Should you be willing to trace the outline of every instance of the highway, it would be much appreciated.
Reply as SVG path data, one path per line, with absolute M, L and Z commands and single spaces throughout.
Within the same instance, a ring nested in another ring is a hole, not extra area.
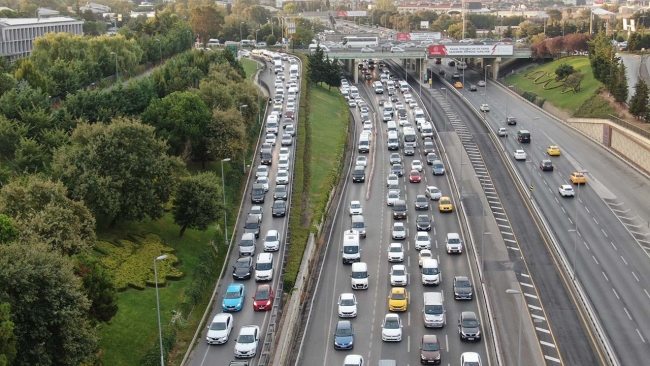
M 212 310 L 208 317 L 206 326 L 209 326 L 214 316 L 222 312 L 222 300 L 229 283 L 245 283 L 245 300 L 241 311 L 232 313 L 235 323 L 227 343 L 219 345 L 208 345 L 206 341 L 207 329 L 203 329 L 194 349 L 186 364 L 193 366 L 227 366 L 231 360 L 235 360 L 234 347 L 240 328 L 245 325 L 256 325 L 260 327 L 261 335 L 256 355 L 251 361 L 251 365 L 257 365 L 264 342 L 272 311 L 253 311 L 253 299 L 257 286 L 266 282 L 255 282 L 254 272 L 249 280 L 235 281 L 232 276 L 232 268 L 239 257 L 238 244 L 242 234 L 245 220 L 253 205 L 262 205 L 264 213 L 259 236 L 256 242 L 255 256 L 263 251 L 264 238 L 267 231 L 273 229 L 278 230 L 282 240 L 279 251 L 272 252 L 274 261 L 274 274 L 271 282 L 273 291 L 277 290 L 285 247 L 286 229 L 288 224 L 289 210 L 286 217 L 272 217 L 273 194 L 275 186 L 275 182 L 282 129 L 280 129 L 273 151 L 273 163 L 270 167 L 269 182 L 269 189 L 265 196 L 265 202 L 261 204 L 252 204 L 250 199 L 251 187 L 255 180 L 255 170 L 260 163 L 259 147 L 256 153 L 254 163 L 251 167 L 252 172 L 244 196 L 244 203 L 239 214 L 239 226 L 233 240 L 230 258 L 225 262 L 226 266 Z M 260 72 L 260 78 L 264 80 L 271 90 L 271 94 L 275 96 L 274 89 L 275 75 L 267 72 L 268 67 Z M 287 83 L 289 79 L 289 62 L 284 61 L 285 69 L 284 73 Z M 292 163 L 295 147 L 295 137 L 294 144 L 290 145 Z M 276 308 L 279 301 L 276 297 L 274 305 Z M 264 140 L 265 131 L 262 131 L 262 140 Z M 295 121 L 299 120 L 296 113 Z M 290 172 L 294 171 L 292 164 Z M 296 98 L 297 105 L 300 99 Z
M 350 176 L 344 176 L 345 188 L 337 211 L 315 295 L 315 299 L 296 365 L 341 365 L 347 354 L 361 354 L 369 365 L 376 365 L 379 359 L 396 359 L 400 365 L 415 365 L 420 363 L 419 346 L 422 334 L 435 334 L 439 336 L 442 349 L 442 364 L 457 364 L 462 352 L 474 351 L 480 353 L 486 366 L 492 356 L 487 354 L 487 343 L 491 341 L 484 326 L 482 330 L 483 338 L 480 342 L 461 342 L 458 335 L 457 322 L 461 311 L 473 311 L 481 316 L 479 297 L 476 292 L 477 279 L 470 270 L 469 259 L 465 252 L 461 255 L 448 255 L 445 251 L 445 235 L 450 232 L 459 232 L 459 219 L 456 212 L 443 214 L 438 211 L 437 202 L 431 201 L 429 211 L 415 211 L 414 206 L 415 195 L 424 193 L 426 185 L 434 185 L 440 188 L 444 195 L 451 195 L 448 175 L 433 176 L 431 167 L 425 164 L 422 183 L 411 183 L 405 178 L 410 170 L 411 160 L 427 161 L 421 150 L 422 142 L 419 138 L 415 156 L 403 157 L 406 174 L 400 180 L 402 195 L 408 206 L 408 218 L 404 221 L 408 231 L 407 239 L 402 241 L 405 248 L 405 262 L 410 277 L 407 289 L 410 301 L 407 312 L 399 313 L 404 326 L 402 342 L 383 342 L 381 338 L 381 326 L 384 316 L 388 313 L 389 269 L 393 263 L 388 262 L 387 250 L 391 242 L 401 242 L 391 239 L 392 216 L 391 208 L 386 205 L 386 178 L 390 171 L 389 154 L 386 145 L 386 124 L 381 121 L 381 108 L 377 105 L 380 98 L 389 98 L 386 94 L 378 96 L 371 90 L 370 82 L 358 85 L 362 97 L 367 101 L 374 112 L 374 142 L 368 155 L 369 163 L 374 158 L 374 165 L 367 168 L 366 183 L 352 183 Z M 348 206 L 351 200 L 362 201 L 367 235 L 366 239 L 361 239 L 361 261 L 367 263 L 370 276 L 368 290 L 352 290 L 350 282 L 350 265 L 342 265 L 341 256 L 343 232 L 349 229 L 350 221 Z M 431 234 L 433 256 L 439 259 L 443 282 L 437 287 L 424 287 L 421 282 L 418 264 L 418 253 L 414 247 L 414 237 L 416 232 L 415 217 L 423 212 L 433 218 Z M 355 332 L 354 350 L 349 351 L 336 351 L 333 346 L 333 334 L 338 318 L 337 301 L 340 294 L 351 292 L 356 295 L 358 302 L 358 316 L 351 319 Z M 447 322 L 446 327 L 440 329 L 424 327 L 422 318 L 423 292 L 443 291 Z M 453 278 L 460 275 L 469 276 L 474 286 L 474 299 L 470 301 L 454 301 L 452 285 Z M 357 121 L 354 135 L 358 136 L 362 127 L 356 107 L 353 112 Z M 359 155 L 355 143 L 352 162 Z M 378 80 L 378 71 L 374 70 L 374 80 Z M 408 107 L 409 119 L 414 122 Z
M 650 357 L 650 268 L 649 264 L 650 254 L 648 220 L 650 212 L 647 202 L 650 191 L 647 178 L 590 140 L 553 119 L 527 103 L 509 94 L 500 86 L 488 79 L 487 88 L 479 87 L 477 92 L 469 92 L 469 85 L 485 79 L 469 68 L 465 73 L 465 88 L 460 90 L 475 109 L 487 101 L 491 110 L 484 116 L 493 130 L 503 127 L 508 128 L 508 137 L 500 138 L 502 146 L 511 157 L 515 149 L 524 149 L 530 162 L 518 161 L 514 162 L 523 178 L 534 187 L 532 194 L 552 228 L 567 257 L 572 263 L 575 276 L 588 295 L 612 344 L 621 363 L 625 365 L 644 364 Z M 570 183 L 568 175 L 575 171 L 586 171 L 588 183 L 580 188 L 575 186 L 576 198 L 562 197 L 558 194 L 558 186 Z M 515 137 L 518 129 L 528 129 L 532 137 L 531 144 L 520 144 Z M 541 159 L 551 159 L 555 167 L 554 171 L 541 171 L 539 167 Z M 558 145 L 562 151 L 561 156 L 549 156 L 546 149 L 550 145 Z M 517 117 L 518 123 L 515 127 L 504 124 L 507 116 Z M 442 66 L 448 73 L 457 71 L 444 65 L 430 65 L 436 70 Z M 450 99 L 457 99 L 452 93 L 448 90 Z M 574 364 L 585 364 L 578 358 Z M 564 347 L 564 351 L 570 351 L 573 347 Z M 564 342 L 559 341 L 561 350 Z M 553 286 L 552 282 L 543 286 Z

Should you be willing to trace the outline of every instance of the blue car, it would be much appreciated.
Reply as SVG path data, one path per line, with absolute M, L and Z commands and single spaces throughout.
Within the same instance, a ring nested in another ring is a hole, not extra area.
M 245 288 L 243 284 L 237 283 L 229 285 L 223 297 L 222 308 L 223 312 L 235 312 L 240 311 L 243 307 L 245 296 Z
M 334 348 L 337 350 L 350 350 L 354 348 L 354 332 L 352 324 L 349 320 L 342 320 L 338 321 L 334 335 Z

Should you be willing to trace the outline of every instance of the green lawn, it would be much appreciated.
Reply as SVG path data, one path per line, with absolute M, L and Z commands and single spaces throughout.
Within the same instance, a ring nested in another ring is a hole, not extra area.
M 511 76 L 506 78 L 505 83 L 509 85 L 514 85 L 523 90 L 535 93 L 540 97 L 557 107 L 565 110 L 572 114 L 581 107 L 583 103 L 595 95 L 597 90 L 602 87 L 602 83 L 594 79 L 591 69 L 588 57 L 567 57 L 533 68 L 527 70 L 523 73 Z M 555 77 L 555 71 L 559 65 L 565 63 L 571 65 L 577 70 L 581 71 L 584 76 L 581 85 L 581 90 L 577 93 L 569 92 L 565 93 L 561 93 L 561 88 L 549 90 L 544 90 L 544 84 L 548 89 L 561 84 L 554 81 Z
M 330 92 L 325 88 L 318 87 L 311 90 L 309 119 L 311 130 L 311 160 L 310 167 L 311 171 L 310 194 L 310 212 L 319 204 L 319 198 L 322 193 L 323 184 L 329 182 L 328 175 L 332 170 L 342 152 L 341 147 L 346 134 L 346 129 L 349 122 L 349 110 L 337 88 L 332 88 Z
M 247 79 L 252 79 L 253 76 L 257 70 L 259 64 L 255 61 L 250 59 L 245 58 L 241 58 L 241 63 L 243 67 L 246 74 Z

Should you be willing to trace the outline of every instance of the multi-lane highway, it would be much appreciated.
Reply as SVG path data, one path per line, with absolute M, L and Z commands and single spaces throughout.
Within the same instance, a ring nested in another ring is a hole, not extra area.
M 528 159 L 513 162 L 528 185 L 533 185 L 532 196 L 544 214 L 573 268 L 575 277 L 585 290 L 622 364 L 644 364 L 650 355 L 650 273 L 647 219 L 650 215 L 650 210 L 646 204 L 649 191 L 646 177 L 593 142 L 525 102 L 515 97 L 488 79 L 487 88 L 479 87 L 477 92 L 469 92 L 469 86 L 485 79 L 473 71 L 466 69 L 464 87 L 460 91 L 475 109 L 487 102 L 491 110 L 484 116 L 494 131 L 506 127 L 509 136 L 500 138 L 502 147 L 511 158 L 515 149 L 524 149 Z M 558 189 L 559 185 L 570 184 L 569 175 L 577 171 L 585 171 L 588 184 L 574 187 L 576 198 L 559 196 Z M 532 143 L 519 143 L 516 138 L 520 129 L 531 131 Z M 555 167 L 554 171 L 541 171 L 540 166 L 541 159 L 550 159 Z M 546 149 L 551 145 L 559 145 L 561 156 L 549 156 Z M 518 119 L 517 126 L 504 124 L 508 115 Z M 445 68 L 448 74 L 454 70 L 444 65 L 432 65 L 434 69 Z M 560 284 L 545 284 L 551 286 Z
M 445 195 L 452 196 L 447 175 L 433 176 L 431 166 L 425 164 L 421 183 L 409 183 L 408 176 L 412 160 L 418 159 L 425 162 L 426 158 L 422 151 L 422 141 L 419 137 L 415 156 L 404 156 L 403 148 L 399 149 L 406 172 L 399 182 L 402 194 L 408 205 L 408 217 L 404 222 L 408 230 L 407 239 L 402 241 L 391 239 L 392 218 L 391 207 L 386 204 L 387 187 L 386 179 L 390 171 L 389 156 L 391 152 L 387 150 L 386 123 L 382 122 L 382 109 L 378 104 L 380 98 L 388 99 L 387 95 L 375 95 L 369 83 L 357 85 L 361 95 L 373 110 L 373 144 L 368 155 L 366 183 L 353 183 L 348 175 L 344 176 L 346 186 L 338 208 L 317 288 L 309 322 L 302 344 L 299 365 L 341 365 L 347 354 L 361 354 L 370 366 L 382 359 L 398 360 L 400 365 L 420 364 L 420 341 L 423 334 L 438 334 L 442 348 L 442 364 L 457 364 L 462 352 L 478 352 L 487 365 L 489 359 L 487 343 L 491 340 L 484 327 L 481 342 L 464 342 L 459 339 L 457 324 L 461 311 L 473 311 L 482 316 L 480 298 L 477 294 L 476 279 L 470 268 L 467 254 L 450 255 L 445 252 L 445 238 L 447 233 L 460 232 L 457 212 L 441 214 L 435 201 L 431 201 L 429 211 L 415 211 L 414 204 L 416 196 L 424 193 L 425 187 L 431 185 L 439 187 Z M 404 263 L 409 274 L 408 292 L 410 301 L 406 312 L 399 313 L 404 326 L 402 342 L 383 342 L 381 335 L 384 316 L 388 314 L 389 274 L 392 263 L 388 262 L 388 248 L 391 242 L 403 242 L 405 249 Z M 361 242 L 361 261 L 367 263 L 370 276 L 368 290 L 351 290 L 350 265 L 342 264 L 341 253 L 344 232 L 350 228 L 349 203 L 353 200 L 362 201 L 367 235 Z M 419 214 L 428 214 L 433 220 L 431 235 L 433 257 L 439 259 L 443 279 L 439 286 L 426 287 L 422 285 L 417 252 L 414 247 L 416 231 L 415 217 Z M 358 316 L 351 319 L 355 332 L 354 349 L 349 351 L 334 351 L 333 331 L 339 319 L 337 301 L 340 294 L 353 292 L 358 301 Z M 443 329 L 425 328 L 423 322 L 423 292 L 443 292 L 447 323 Z M 469 276 L 475 286 L 473 301 L 456 301 L 453 297 L 452 283 L 454 276 Z M 359 116 L 355 107 L 356 126 L 355 137 L 361 130 Z M 408 112 L 410 122 L 414 124 L 411 108 Z M 354 144 L 354 162 L 359 154 Z M 378 80 L 378 70 L 374 70 L 374 80 Z
M 272 252 L 274 273 L 271 287 L 275 291 L 279 280 L 285 248 L 284 244 L 285 240 L 288 217 L 272 217 L 273 198 L 276 181 L 278 158 L 279 151 L 281 147 L 282 123 L 280 119 L 278 136 L 273 151 L 273 164 L 269 166 L 269 188 L 266 194 L 264 203 L 253 204 L 250 199 L 251 187 L 255 179 L 255 170 L 260 163 L 259 148 L 256 152 L 249 183 L 244 194 L 244 203 L 239 214 L 239 225 L 236 235 L 233 240 L 230 258 L 225 263 L 226 267 L 212 311 L 206 320 L 209 327 L 214 316 L 222 312 L 222 300 L 229 284 L 234 283 L 243 283 L 245 287 L 244 303 L 241 311 L 232 312 L 234 325 L 228 341 L 224 344 L 216 345 L 209 345 L 206 341 L 207 328 L 203 330 L 200 336 L 187 364 L 194 366 L 213 366 L 222 365 L 226 366 L 235 359 L 234 346 L 241 327 L 245 325 L 255 325 L 260 327 L 260 337 L 256 355 L 251 361 L 251 365 L 257 365 L 273 310 L 269 311 L 253 311 L 253 298 L 258 285 L 269 282 L 255 282 L 254 269 L 250 279 L 244 280 L 234 280 L 231 273 L 236 261 L 239 257 L 238 244 L 242 235 L 244 222 L 253 205 L 259 205 L 263 207 L 263 219 L 261 224 L 259 238 L 257 239 L 254 260 L 257 254 L 264 252 L 264 239 L 268 230 L 278 230 L 281 238 L 280 250 Z M 275 97 L 274 83 L 278 77 L 266 71 L 273 66 L 271 62 L 259 75 L 271 89 L 271 97 Z M 289 61 L 283 61 L 285 81 L 284 85 L 288 85 L 289 79 Z M 295 143 L 290 146 L 290 162 L 293 161 Z M 298 122 L 297 113 L 298 109 L 296 105 L 296 117 L 293 119 Z M 287 98 L 285 97 L 283 103 L 286 108 Z M 299 95 L 296 99 L 296 104 L 300 101 Z M 290 190 L 287 198 L 290 204 Z M 260 144 L 264 141 L 264 132 Z M 290 172 L 294 169 L 291 163 Z

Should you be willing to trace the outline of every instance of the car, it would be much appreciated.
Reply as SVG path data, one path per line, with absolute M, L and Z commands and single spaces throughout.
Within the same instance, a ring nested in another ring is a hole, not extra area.
M 396 201 L 400 200 L 400 191 L 396 190 L 389 190 L 388 195 L 387 193 L 386 204 L 389 206 L 393 206 Z
M 339 299 L 337 303 L 338 307 L 338 313 L 339 317 L 345 318 L 352 317 L 357 317 L 357 300 L 355 295 L 351 293 L 342 293 L 339 297 Z
M 351 99 L 348 101 L 348 105 L 350 108 L 358 106 L 357 105 L 357 104 L 355 100 L 353 99 Z
M 482 366 L 482 364 L 481 359 L 479 354 L 475 352 L 465 352 L 461 354 L 460 362 L 460 366 Z
M 455 71 L 452 75 L 452 79 L 459 79 L 461 77 L 460 73 L 456 72 Z
M 551 160 L 547 159 L 543 159 L 540 163 L 540 169 L 543 171 L 552 171 L 554 170 L 554 166 Z
M 438 201 L 439 211 L 442 212 L 452 212 L 453 210 L 453 206 L 452 202 L 450 198 L 445 196 L 446 197 L 441 197 Z
M 403 176 L 404 173 L 403 168 L 401 164 L 393 164 L 391 167 L 391 173 L 396 175 L 400 177 Z
M 479 109 L 483 112 L 489 112 L 490 110 L 490 108 L 488 104 L 486 103 L 482 103 L 484 104 L 481 104 Z
M 354 348 L 354 330 L 351 321 L 347 320 L 339 320 L 337 323 L 334 334 L 334 349 L 339 350 L 350 350 Z
M 501 127 L 500 129 L 499 127 L 497 134 L 501 137 L 507 137 L 507 132 L 508 132 L 507 128 L 503 127 Z
M 405 288 L 401 287 L 393 287 L 390 291 L 388 298 L 389 311 L 397 311 L 402 312 L 407 311 L 408 305 L 408 294 Z
M 457 81 L 454 83 L 454 87 L 458 89 L 464 88 L 463 87 L 463 83 L 461 81 Z
M 376 51 L 372 48 L 368 47 L 364 47 L 361 49 L 361 53 L 373 53 Z
M 288 191 L 286 185 L 276 185 L 274 192 L 273 197 L 276 200 L 287 200 Z
M 263 177 L 268 177 L 269 175 L 269 167 L 265 165 L 261 165 L 257 167 L 255 176 L 256 178 Z
M 433 141 L 427 138 L 423 143 L 423 150 L 422 150 L 425 155 L 434 154 L 435 154 L 435 146 L 433 142 Z
M 290 155 L 290 149 L 286 147 L 281 147 L 279 153 L 279 160 L 288 160 Z
M 409 174 L 409 179 L 410 183 L 420 183 L 421 181 L 421 173 L 417 170 L 411 170 L 411 172 Z
M 264 251 L 275 251 L 279 250 L 280 246 L 280 241 L 281 241 L 279 232 L 277 230 L 271 229 L 272 230 L 268 230 L 264 239 Z
M 288 170 L 290 166 L 290 162 L 288 158 L 284 158 L 286 159 L 279 159 L 277 165 L 278 169 Z
M 257 215 L 258 217 L 259 222 L 261 223 L 263 219 L 263 207 L 261 206 L 255 205 L 257 206 L 252 206 L 250 211 L 249 214 L 250 215 Z
M 440 159 L 435 152 L 431 152 L 427 154 L 426 155 L 426 161 L 427 165 L 433 165 L 433 162 Z
M 394 184 L 398 185 L 399 183 L 399 179 L 397 175 L 395 174 L 389 174 L 387 178 L 387 186 L 390 186 Z
M 445 239 L 445 247 L 448 254 L 455 253 L 461 254 L 463 250 L 463 245 L 462 240 L 459 235 L 458 233 L 448 233 Z
M 404 248 L 402 244 L 400 243 L 391 243 L 388 250 L 388 261 L 391 262 L 403 262 L 404 260 Z
M 389 95 L 392 97 L 390 98 L 391 102 L 397 102 L 399 99 L 397 95 L 394 95 L 394 90 L 393 92 L 392 90 L 390 91 L 389 91 Z M 393 94 L 392 96 L 390 93 L 392 92 Z
M 407 117 L 405 116 L 398 116 L 398 125 L 402 127 L 405 127 L 409 122 Z
M 431 200 L 439 200 L 442 196 L 440 189 L 435 186 L 427 186 L 425 190 L 425 197 L 426 197 Z
M 420 348 L 421 358 L 420 356 L 421 364 L 441 364 L 441 350 L 437 335 L 426 334 L 422 336 Z
M 485 81 L 481 80 L 479 81 L 478 82 L 478 86 L 481 87 L 485 87 L 486 85 Z
M 402 162 L 402 158 L 400 154 L 398 153 L 391 153 L 389 157 L 389 163 L 392 165 L 396 164 L 400 164 Z
M 392 239 L 397 240 L 402 240 L 406 238 L 406 229 L 403 223 L 394 223 L 392 228 L 391 235 Z
M 276 184 L 280 185 L 282 184 L 287 185 L 285 184 L 289 184 L 289 175 L 288 170 L 283 169 L 279 169 L 277 172 L 276 179 Z
M 547 154 L 550 156 L 559 156 L 561 155 L 561 151 L 559 147 L 555 145 L 552 145 L 547 148 Z
M 284 217 L 286 214 L 286 201 L 282 200 L 275 200 L 272 207 L 272 216 L 275 217 Z
M 222 311 L 227 312 L 236 312 L 242 310 L 245 297 L 245 288 L 244 284 L 240 283 L 233 283 L 228 286 L 222 300 Z
M 433 254 L 432 254 L 431 250 L 427 249 L 421 249 L 418 255 L 418 263 L 419 267 L 422 267 L 423 263 L 424 260 L 427 259 L 433 258 Z
M 475 340 L 479 341 L 481 338 L 481 329 L 477 314 L 471 311 L 463 311 L 460 316 L 458 322 L 458 328 L 459 334 L 461 341 L 466 340 Z
M 416 196 L 414 204 L 415 204 L 415 209 L 418 210 L 428 210 L 429 208 L 429 201 L 426 197 L 425 195 L 420 194 Z
M 473 296 L 473 292 L 472 285 L 468 277 L 464 276 L 456 276 L 453 281 L 453 285 L 454 297 L 455 300 L 472 300 Z
M 558 189 L 559 192 L 561 196 L 566 197 L 574 197 L 575 195 L 575 191 L 574 191 L 572 186 L 570 185 L 561 185 Z
M 358 156 L 356 160 L 355 166 L 362 166 L 366 167 L 367 165 L 367 157 L 365 156 Z
M 353 355 L 347 355 L 344 360 L 343 365 L 346 366 L 362 366 L 367 365 L 364 363 L 364 359 L 361 355 L 357 355 L 351 354 Z
M 509 125 L 516 125 L 517 123 L 517 119 L 514 117 L 510 116 L 506 118 L 506 123 Z
M 257 215 L 251 215 L 249 214 L 246 218 L 245 222 L 244 223 L 244 232 L 247 233 L 251 233 L 255 235 L 255 239 L 259 237 L 259 232 L 261 224 Z
M 292 134 L 288 133 L 284 133 L 281 139 L 281 146 L 291 146 L 293 142 L 293 139 Z
M 570 179 L 573 184 L 586 184 L 586 176 L 581 172 L 574 172 L 570 174 Z
M 416 227 L 417 231 L 429 231 L 431 230 L 431 226 L 432 220 L 428 215 L 418 215 L 416 219 Z
M 406 51 L 403 48 L 399 47 L 391 47 L 391 53 L 402 53 Z
M 207 328 L 206 340 L 208 344 L 223 344 L 228 342 L 230 334 L 233 328 L 234 322 L 232 314 L 220 313 L 215 316 L 210 324 Z
M 265 137 L 265 143 L 268 143 L 274 146 L 275 146 L 276 142 L 276 140 L 277 136 L 275 134 L 271 133 L 272 134 L 267 134 Z
M 433 175 L 443 175 L 445 174 L 445 170 L 443 162 L 441 160 L 437 160 L 432 162 L 432 171 Z
M 469 88 L 470 91 L 477 91 L 477 86 L 473 84 L 471 84 Z
M 403 151 L 405 156 L 414 156 L 415 154 L 415 149 L 412 145 L 408 145 L 404 147 Z
M 518 149 L 519 150 L 515 150 L 513 154 L 515 160 L 526 160 L 527 156 L 524 150 Z
M 269 189 L 269 178 L 267 177 L 258 177 L 255 182 L 255 184 L 261 184 L 263 187 L 265 192 L 267 192 Z
M 246 256 L 238 258 L 235 263 L 233 267 L 233 271 L 232 273 L 233 279 L 237 280 L 241 280 L 250 279 L 253 272 L 253 260 L 252 256 Z
M 378 101 L 379 106 L 382 106 L 387 102 L 386 99 L 382 98 Z
M 382 324 L 382 341 L 393 341 L 398 342 L 402 340 L 402 328 L 403 326 L 400 318 L 398 314 L 386 314 Z
M 363 213 L 363 209 L 360 201 L 356 200 L 354 200 L 350 202 L 349 209 L 349 215 L 362 215 Z
M 403 109 L 404 107 L 403 103 L 402 102 L 398 102 L 396 103 L 395 104 L 395 109 L 400 110 L 398 109 Z
M 431 238 L 428 232 L 424 231 L 419 231 L 416 233 L 415 240 L 415 250 L 431 249 Z
M 446 73 L 445 73 L 444 69 L 440 68 L 438 72 L 440 76 L 444 77 Z
M 272 309 L 274 298 L 274 292 L 269 284 L 260 284 L 257 288 L 254 296 L 253 297 L 253 307 L 254 311 L 267 311 Z
M 272 149 L 272 145 L 267 143 L 262 143 L 261 150 L 260 148 L 260 153 L 266 150 L 267 151 Z
M 404 265 L 392 265 L 389 275 L 390 281 L 391 286 L 406 286 L 408 283 L 408 274 Z
M 424 168 L 421 161 L 419 160 L 413 160 L 411 164 L 411 169 L 413 170 L 417 170 L 418 172 L 422 172 Z
M 260 337 L 260 328 L 255 325 L 246 325 L 241 327 L 235 344 L 234 351 L 236 358 L 253 358 L 257 354 L 257 350 Z

